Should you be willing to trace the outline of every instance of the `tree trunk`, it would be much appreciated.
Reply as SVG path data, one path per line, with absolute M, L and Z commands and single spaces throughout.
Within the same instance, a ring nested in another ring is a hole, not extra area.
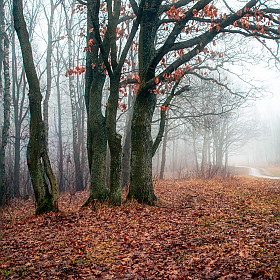
M 142 92 L 139 90 L 135 102 L 132 122 L 131 147 L 131 179 L 128 197 L 128 199 L 135 198 L 138 202 L 150 205 L 154 205 L 154 201 L 155 197 L 153 189 L 152 172 L 152 151 L 153 143 L 151 135 L 151 123 L 154 110 L 156 103 L 156 94 L 145 91 L 147 92 Z
M 103 203 L 108 197 L 108 191 L 106 187 L 106 163 L 107 145 L 106 124 L 106 120 L 102 113 L 101 107 L 102 101 L 102 91 L 105 80 L 105 74 L 104 76 L 98 68 L 93 70 L 91 65 L 94 61 L 91 56 L 91 53 L 87 52 L 86 86 L 85 96 L 87 109 L 87 142 L 88 158 L 90 174 L 90 196 L 86 203 L 86 205 L 92 202 L 96 199 Z
M 199 167 L 197 154 L 196 143 L 195 132 L 193 127 L 192 135 L 193 133 L 192 137 L 193 136 L 192 138 L 193 142 L 192 141 L 193 145 L 193 149 L 195 162 L 196 171 L 198 174 L 199 170 Z
M 60 69 L 58 48 L 57 51 L 57 75 L 56 80 L 57 96 L 58 116 L 58 172 L 59 170 L 58 182 L 59 190 L 61 191 L 65 191 L 64 180 L 63 158 L 63 149 L 62 130 L 62 117 L 61 102 L 60 83 Z
M 167 116 L 166 120 L 164 136 L 163 143 L 162 154 L 161 167 L 160 172 L 159 179 L 163 179 L 164 177 L 164 173 L 166 158 L 166 151 L 167 143 L 168 127 L 168 113 L 167 111 Z
M 15 134 L 14 159 L 14 180 L 13 184 L 14 194 L 16 197 L 20 196 L 20 161 L 21 157 L 20 152 L 20 145 L 21 137 L 20 133 L 21 125 L 17 125 L 16 127 L 15 125 Z
M 102 93 L 106 77 L 103 73 L 104 69 L 102 65 L 102 60 L 98 57 L 99 51 L 93 32 L 89 32 L 93 27 L 93 20 L 91 10 L 92 12 L 94 4 L 92 0 L 88 0 L 87 31 L 87 41 L 92 39 L 94 43 L 91 49 L 91 52 L 87 52 L 86 64 L 85 95 L 85 101 L 87 112 L 87 143 L 88 159 L 90 174 L 90 195 L 84 206 L 88 205 L 96 200 L 103 202 L 108 199 L 109 193 L 106 186 L 106 166 L 107 144 L 106 119 L 102 113 Z
M 86 205 L 90 203 L 96 199 L 101 202 L 105 201 L 108 197 L 108 191 L 106 187 L 106 163 L 107 145 L 106 124 L 106 120 L 102 113 L 101 108 L 102 90 L 105 80 L 105 76 L 97 70 L 95 71 L 98 72 L 94 74 L 94 79 L 91 85 L 88 98 L 88 102 L 87 109 L 88 113 L 87 124 L 88 129 L 87 140 L 88 157 L 91 180 L 90 187 L 90 196 L 86 204 Z
M 122 188 L 128 188 L 128 187 L 130 183 L 130 169 L 131 149 L 131 127 L 133 112 L 133 108 L 135 100 L 135 96 L 133 94 L 131 97 L 131 93 L 129 93 L 128 108 L 128 112 L 125 137 L 123 148 L 122 170 Z
M 107 118 L 106 127 L 108 140 L 108 144 L 110 149 L 110 190 L 109 203 L 112 205 L 121 205 L 121 166 L 122 156 L 121 135 L 116 133 L 116 117 L 118 105 L 119 91 L 119 81 L 120 79 L 118 75 L 110 78 L 110 94 L 108 102 L 107 113 Z
M 85 177 L 85 158 L 84 147 L 85 149 L 84 142 L 84 116 L 85 112 L 84 99 L 84 81 L 83 77 L 81 80 L 80 75 L 76 75 L 76 97 L 77 103 L 76 101 L 77 122 L 78 141 L 78 145 L 80 164 L 80 169 L 81 175 L 83 182 L 83 188 L 84 190 L 86 186 Z M 76 56 L 77 61 L 81 61 L 79 56 L 80 52 L 78 52 Z M 80 46 L 81 42 L 81 37 L 79 37 L 78 45 L 79 44 Z
M 43 111 L 45 130 L 46 140 L 47 148 L 48 146 L 48 135 L 49 129 L 48 118 L 49 120 L 48 106 L 51 93 L 51 82 L 52 84 L 51 69 L 52 49 L 52 43 L 53 45 L 52 38 L 52 33 L 55 7 L 52 0 L 51 3 L 50 19 L 48 21 L 48 34 L 47 55 L 46 62 L 47 82 L 47 86 L 45 98 L 43 104 Z
M 39 80 L 36 72 L 32 55 L 32 51 L 27 30 L 23 14 L 22 0 L 14 0 L 13 3 L 14 26 L 18 36 L 22 52 L 24 66 L 29 86 L 29 91 L 30 113 L 31 117 L 30 122 L 30 137 L 27 149 L 27 161 L 33 187 L 37 204 L 36 214 L 58 210 L 58 188 L 56 179 L 51 167 L 48 155 L 45 135 L 44 124 L 42 117 L 41 103 L 42 97 L 40 90 Z M 46 179 L 46 176 L 51 186 L 51 193 L 50 193 Z
M 71 106 L 72 118 L 73 140 L 73 150 L 74 156 L 75 174 L 76 190 L 79 191 L 83 190 L 83 178 L 81 170 L 80 157 L 80 151 L 78 141 L 78 136 L 77 117 L 76 98 L 75 94 L 74 81 L 74 76 L 70 74 L 69 79 L 69 86 L 70 94 Z M 72 32 L 69 28 L 68 31 L 68 47 L 69 65 L 68 63 L 69 69 L 73 69 L 73 55 L 72 36 Z
M 203 178 L 205 176 L 207 161 L 207 134 L 206 130 L 204 131 L 203 140 L 202 156 L 201 167 L 201 172 Z
M 81 143 L 80 141 L 81 149 L 81 168 L 83 176 L 84 184 L 84 190 L 88 184 L 86 178 L 88 178 L 88 176 L 86 174 L 86 163 L 85 140 L 85 107 L 83 102 L 83 104 L 81 116 Z
M 21 152 L 20 148 L 21 140 L 21 131 L 22 123 L 26 116 L 28 111 L 27 108 L 24 114 L 24 104 L 26 92 L 26 85 L 25 72 L 22 68 L 21 75 L 19 81 L 17 75 L 17 60 L 15 46 L 15 32 L 13 28 L 12 33 L 12 74 L 13 78 L 12 87 L 12 94 L 14 117 L 15 134 L 14 159 L 14 170 L 13 187 L 11 191 L 14 196 L 19 197 L 20 195 L 20 166 Z M 21 95 L 21 100 L 19 99 Z
M 83 175 L 81 170 L 80 155 L 80 148 L 78 140 L 78 134 L 77 111 L 76 98 L 74 82 L 74 77 L 71 73 L 69 76 L 69 87 L 71 106 L 72 119 L 73 141 L 73 154 L 75 170 L 75 190 L 80 191 L 84 189 L 83 182 Z M 64 1 L 62 2 L 65 13 L 66 26 L 68 41 L 68 70 L 73 70 L 74 67 L 73 62 L 73 38 L 72 34 L 73 22 L 73 13 L 72 13 L 69 20 Z M 73 10 L 75 6 L 76 1 L 74 0 L 71 3 L 71 10 Z
M 9 130 L 10 124 L 10 105 L 11 101 L 10 92 L 9 57 L 9 41 L 7 36 L 4 31 L 5 30 L 4 25 L 4 5 L 2 0 L 0 0 L 0 11 L 1 23 L 0 21 L 1 27 L 1 33 L 0 37 L 1 41 L 1 50 L 3 46 L 2 43 L 3 38 L 4 40 L 3 56 L 4 84 L 5 84 L 4 89 L 4 122 L 3 127 L 0 132 L 1 132 L 0 145 L 0 206 L 4 204 L 6 199 L 7 188 L 6 183 L 5 160 L 5 152 Z M 2 77 L 1 79 L 0 91 L 2 89 Z M 0 62 L 2 65 L 2 58 Z
M 139 63 L 140 85 L 137 94 L 136 100 L 134 105 L 134 109 L 132 121 L 131 150 L 131 180 L 128 198 L 129 199 L 135 198 L 139 203 L 143 203 L 153 205 L 156 198 L 153 190 L 152 169 L 153 142 L 151 135 L 151 125 L 153 114 L 156 104 L 156 96 L 153 92 L 153 88 L 147 87 L 146 83 L 155 77 L 155 68 L 150 66 L 150 62 L 155 53 L 155 41 L 157 29 L 158 15 L 158 10 L 160 5 L 156 5 L 153 0 L 147 0 L 143 10 L 143 14 L 141 18 L 139 40 L 139 50 L 138 55 Z

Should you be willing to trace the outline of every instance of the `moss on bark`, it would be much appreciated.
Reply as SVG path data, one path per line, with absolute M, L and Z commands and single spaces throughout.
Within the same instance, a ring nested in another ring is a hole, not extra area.
M 58 195 L 58 188 L 56 178 L 53 172 L 49 161 L 46 140 L 44 123 L 42 119 L 42 113 L 41 104 L 42 98 L 38 76 L 37 76 L 33 59 L 31 47 L 25 21 L 23 15 L 22 0 L 14 0 L 13 3 L 14 26 L 18 36 L 21 47 L 25 71 L 29 86 L 29 92 L 30 122 L 30 136 L 27 149 L 27 161 L 33 187 L 37 204 L 36 214 L 52 211 L 58 211 L 57 203 Z M 51 187 L 52 193 L 49 192 L 48 184 L 49 183 Z M 48 177 L 48 182 L 46 180 Z

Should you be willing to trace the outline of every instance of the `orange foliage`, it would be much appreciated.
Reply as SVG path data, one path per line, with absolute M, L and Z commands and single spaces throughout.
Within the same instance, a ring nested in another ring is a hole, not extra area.
M 184 18 L 185 16 L 185 12 L 184 10 L 179 8 L 177 9 L 173 6 L 165 13 L 169 16 L 167 17 L 170 18 L 177 20 L 180 20 L 180 18 Z
M 71 69 L 67 70 L 65 76 L 67 77 L 73 75 L 78 75 L 76 74 L 80 75 L 85 72 L 85 67 L 82 66 L 82 67 L 77 66 L 73 69 Z

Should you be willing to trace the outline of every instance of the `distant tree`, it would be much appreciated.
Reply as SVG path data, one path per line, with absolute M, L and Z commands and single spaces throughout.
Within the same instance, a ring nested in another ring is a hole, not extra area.
M 49 101 L 51 93 L 52 81 L 52 61 L 53 39 L 53 28 L 55 11 L 58 6 L 60 2 L 61 1 L 57 1 L 56 3 L 52 0 L 50 0 L 50 14 L 49 16 L 46 10 L 46 7 L 44 7 L 44 11 L 47 22 L 48 29 L 47 34 L 48 34 L 47 39 L 47 52 L 46 63 L 47 81 L 47 85 L 45 97 L 43 103 L 43 112 L 45 129 L 46 139 L 47 146 L 48 146 L 49 120 Z
M 9 40 L 7 35 L 5 31 L 4 10 L 4 4 L 3 0 L 0 0 L 0 90 L 2 96 L 3 88 L 3 76 L 4 78 L 4 99 L 3 97 L 4 105 L 4 117 L 3 126 L 0 131 L 1 135 L 0 136 L 0 206 L 5 203 L 6 196 L 7 190 L 6 180 L 5 161 L 5 152 L 10 125 L 10 104 L 11 100 L 10 91 L 10 77 L 9 70 L 10 72 L 9 61 Z M 3 63 L 3 68 L 1 67 Z M 4 73 L 3 75 L 2 68 Z
M 73 154 L 75 170 L 75 186 L 76 190 L 80 191 L 84 189 L 84 182 L 83 173 L 81 169 L 80 150 L 78 130 L 77 102 L 77 97 L 75 91 L 75 79 L 71 72 L 75 70 L 79 72 L 79 71 L 84 70 L 84 67 L 80 68 L 79 66 L 74 67 L 73 49 L 74 41 L 73 27 L 74 21 L 74 11 L 76 0 L 74 0 L 69 2 L 70 10 L 70 15 L 67 13 L 69 12 L 66 7 L 65 1 L 62 1 L 63 6 L 65 14 L 66 30 L 67 34 L 68 56 L 68 69 L 67 75 L 69 82 L 69 89 L 71 105 L 72 120 L 73 142 Z
M 58 181 L 59 191 L 66 191 L 64 177 L 65 175 L 64 162 L 63 155 L 64 157 L 63 144 L 62 119 L 62 101 L 61 80 L 62 72 L 65 71 L 62 61 L 63 61 L 63 53 L 64 49 L 60 42 L 62 40 L 57 40 L 54 46 L 53 54 L 54 58 L 54 63 L 55 83 L 57 102 L 57 124 L 55 124 L 58 141 Z M 57 22 L 57 26 L 58 28 L 57 32 L 56 37 L 59 38 L 61 33 L 61 30 L 64 24 L 63 19 L 63 11 L 62 13 L 63 6 L 61 8 Z

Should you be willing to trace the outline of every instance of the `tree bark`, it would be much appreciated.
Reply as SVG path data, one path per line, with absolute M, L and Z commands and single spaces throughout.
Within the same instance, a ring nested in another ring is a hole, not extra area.
M 71 106 L 72 119 L 73 141 L 73 154 L 75 170 L 75 188 L 78 192 L 84 189 L 83 182 L 83 175 L 81 170 L 80 155 L 80 147 L 78 141 L 78 132 L 77 113 L 76 96 L 75 92 L 74 79 L 74 75 L 69 75 L 69 87 Z M 66 9 L 64 2 L 63 1 L 63 5 L 65 13 L 66 24 L 68 44 L 68 70 L 72 69 L 74 68 L 73 61 L 73 39 L 72 32 L 73 12 L 69 20 Z M 75 5 L 76 1 L 73 0 L 71 6 L 71 10 L 73 10 Z
M 121 205 L 121 166 L 122 156 L 121 135 L 116 133 L 116 118 L 118 105 L 119 89 L 120 78 L 117 74 L 117 76 L 110 79 L 110 96 L 108 101 L 107 114 L 107 118 L 106 127 L 109 147 L 110 149 L 110 159 L 111 157 L 110 166 L 110 190 L 109 203 L 112 205 Z
M 0 132 L 1 132 L 0 145 L 0 206 L 6 202 L 6 198 L 7 188 L 6 183 L 5 160 L 5 152 L 9 130 L 10 124 L 10 106 L 11 100 L 10 91 L 9 58 L 9 42 L 8 37 L 4 30 L 4 7 L 3 0 L 0 0 L 0 4 L 1 30 L 0 29 L 1 35 L 0 34 L 1 44 L 1 51 L 4 45 L 3 52 L 4 88 L 4 122 L 3 127 Z M 2 89 L 2 77 L 1 79 L 0 91 Z M 4 40 L 4 44 L 2 44 L 2 40 Z M 2 60 L 0 62 L 2 65 Z
M 104 68 L 102 65 L 102 61 L 98 55 L 99 49 L 93 33 L 88 31 L 93 28 L 93 22 L 92 13 L 94 5 L 94 1 L 90 0 L 88 1 L 87 32 L 87 41 L 92 39 L 94 43 L 91 48 L 91 52 L 87 51 L 86 66 L 85 97 L 85 101 L 87 112 L 87 143 L 88 159 L 90 174 L 90 195 L 85 205 L 85 206 L 91 203 L 96 199 L 101 202 L 103 202 L 108 199 L 109 193 L 106 186 L 106 167 L 107 145 L 106 120 L 102 113 L 102 93 L 106 77 L 104 74 Z
M 204 130 L 203 141 L 202 153 L 201 168 L 201 173 L 202 177 L 205 177 L 206 173 L 204 172 L 206 172 L 207 160 L 207 132 L 208 131 Z
M 155 77 L 155 68 L 150 66 L 150 62 L 155 53 L 155 48 L 154 43 L 157 30 L 158 13 L 159 5 L 152 0 L 148 0 L 145 4 L 145 9 L 143 9 L 143 13 L 140 24 L 139 47 L 138 60 L 139 58 L 140 85 L 137 94 L 136 100 L 134 105 L 134 109 L 132 121 L 131 150 L 131 179 L 129 191 L 127 199 L 135 198 L 140 203 L 154 205 L 154 201 L 156 198 L 153 191 L 152 168 L 152 163 L 153 143 L 151 135 L 151 125 L 153 113 L 156 105 L 156 96 L 153 92 L 153 88 L 147 88 L 146 83 Z
M 102 114 L 101 107 L 102 91 L 103 85 L 105 81 L 105 76 L 99 71 L 97 69 L 89 91 L 85 98 L 88 98 L 87 107 L 88 116 L 87 121 L 88 134 L 87 135 L 87 145 L 89 166 L 91 179 L 90 182 L 90 194 L 89 198 L 86 203 L 86 205 L 92 202 L 96 199 L 103 203 L 107 199 L 109 194 L 106 185 L 106 165 L 107 145 L 106 122 L 106 118 Z
M 28 108 L 24 112 L 24 108 L 26 93 L 26 85 L 27 83 L 25 77 L 25 72 L 22 68 L 21 74 L 19 80 L 17 74 L 17 60 L 15 46 L 15 32 L 12 28 L 12 74 L 13 78 L 12 87 L 12 96 L 14 116 L 15 135 L 14 158 L 14 176 L 12 192 L 15 197 L 20 197 L 20 166 L 21 152 L 20 148 L 21 140 L 21 132 L 22 124 L 28 112 Z
M 135 103 L 132 122 L 131 147 L 131 179 L 128 197 L 128 199 L 135 198 L 138 202 L 150 205 L 154 205 L 154 201 L 155 197 L 153 189 L 152 172 L 152 151 L 153 143 L 151 135 L 151 123 L 154 110 L 156 103 L 156 96 L 154 93 L 138 91 Z
M 128 188 L 128 187 L 130 183 L 130 169 L 131 149 L 131 128 L 133 112 L 133 109 L 135 101 L 135 96 L 130 93 L 129 92 L 128 108 L 128 112 L 125 137 L 123 148 L 122 170 L 122 188 Z
M 62 129 L 62 117 L 61 102 L 60 83 L 60 67 L 59 50 L 58 52 L 59 45 L 57 48 L 57 61 L 56 65 L 57 69 L 56 84 L 58 113 L 58 133 L 57 131 L 58 137 L 58 172 L 59 170 L 58 182 L 59 190 L 61 191 L 65 191 L 64 178 L 63 158 L 63 148 Z
M 83 178 L 81 170 L 80 157 L 80 151 L 78 143 L 78 136 L 77 117 L 76 100 L 74 84 L 74 76 L 70 74 L 69 79 L 69 86 L 70 94 L 71 106 L 72 118 L 73 140 L 73 151 L 74 155 L 75 173 L 76 190 L 79 191 L 83 190 Z M 73 69 L 73 55 L 72 36 L 72 32 L 69 28 L 68 31 L 68 43 L 69 69 Z
M 159 179 L 164 179 L 164 173 L 166 158 L 167 139 L 168 131 L 168 111 L 167 113 L 165 128 L 163 143 L 162 154 L 161 167 L 160 172 Z
M 54 14 L 56 6 L 54 4 L 52 0 L 50 2 L 51 6 L 50 17 L 48 21 L 48 33 L 47 54 L 46 62 L 47 80 L 47 86 L 45 98 L 43 104 L 43 113 L 44 119 L 45 131 L 47 147 L 48 147 L 48 138 L 49 126 L 48 122 L 49 116 L 48 109 L 49 101 L 51 93 L 51 85 L 52 81 L 51 72 L 52 49 L 52 43 L 53 45 L 52 38 L 52 33 L 54 18 Z
M 47 149 L 44 124 L 42 117 L 41 103 L 42 97 L 40 90 L 39 80 L 35 69 L 29 37 L 26 27 L 26 25 L 23 14 L 22 0 L 14 0 L 13 3 L 14 26 L 18 36 L 21 47 L 24 66 L 29 86 L 29 91 L 30 113 L 31 117 L 30 122 L 30 137 L 27 149 L 27 161 L 33 187 L 37 204 L 36 214 L 53 211 L 58 211 L 58 188 L 56 178 L 52 170 L 49 159 Z M 51 186 L 51 193 L 50 193 L 46 176 Z

